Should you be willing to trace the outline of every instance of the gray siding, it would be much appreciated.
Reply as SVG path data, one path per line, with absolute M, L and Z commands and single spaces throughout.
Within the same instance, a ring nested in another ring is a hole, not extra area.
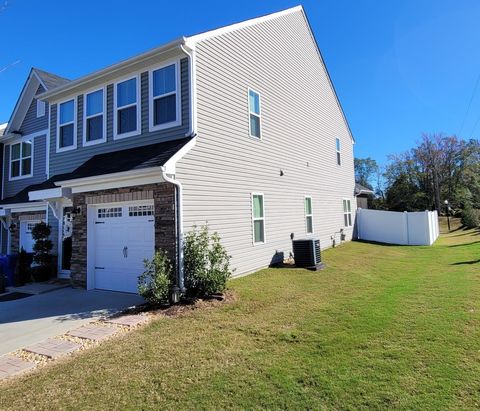
M 141 73 L 141 128 L 142 132 L 140 135 L 117 140 L 113 140 L 113 84 L 107 85 L 107 142 L 95 145 L 83 147 L 83 96 L 77 96 L 78 125 L 77 130 L 77 149 L 64 152 L 56 153 L 57 104 L 52 105 L 51 114 L 50 165 L 50 172 L 51 176 L 71 171 L 96 154 L 126 149 L 142 145 L 152 144 L 161 141 L 184 137 L 189 128 L 189 90 L 188 67 L 188 59 L 181 59 L 181 90 L 182 112 L 182 125 L 180 126 L 155 132 L 148 132 L 148 95 L 149 91 L 148 82 L 148 72 Z
M 304 209 L 304 195 L 312 196 L 314 219 L 314 237 L 320 238 L 322 249 L 331 246 L 331 236 L 343 227 L 342 198 L 351 198 L 353 214 L 355 209 L 353 158 L 353 143 L 329 82 L 328 77 L 302 13 L 297 12 L 269 21 L 206 40 L 197 45 L 198 139 L 196 146 L 177 164 L 177 178 L 184 184 L 185 229 L 208 222 L 211 229 L 219 232 L 236 268 L 235 276 L 250 272 L 268 265 L 280 251 L 287 258 L 291 250 L 290 234 L 294 233 L 296 239 L 306 237 Z M 253 245 L 251 192 L 264 193 L 265 206 L 266 244 Z M 262 109 L 262 141 L 249 137 L 247 90 L 248 86 L 261 93 Z M 342 166 L 336 166 L 335 137 L 341 138 L 342 152 Z M 351 239 L 352 229 L 346 229 L 346 235 Z
M 37 99 L 34 98 L 32 101 L 23 121 L 19 131 L 24 135 L 31 134 L 40 131 L 48 129 L 48 103 L 46 103 L 45 111 L 45 115 L 37 119 Z M 37 91 L 37 94 L 46 90 L 40 85 Z
M 43 136 L 34 137 L 33 148 L 33 176 L 28 178 L 20 179 L 9 181 L 10 153 L 10 145 L 5 145 L 4 155 L 4 165 L 3 169 L 4 179 L 4 198 L 11 197 L 29 185 L 40 183 L 46 180 L 46 142 L 47 138 L 44 134 Z

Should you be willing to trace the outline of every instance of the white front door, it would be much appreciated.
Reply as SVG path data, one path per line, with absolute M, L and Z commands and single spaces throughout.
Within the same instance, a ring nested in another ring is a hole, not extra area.
M 136 293 L 138 277 L 144 270 L 144 259 L 151 259 L 154 253 L 154 221 L 153 204 L 125 204 L 121 203 L 109 206 L 98 206 L 95 210 L 94 233 L 95 265 L 94 269 L 95 283 L 95 288 L 100 289 Z
M 22 247 L 28 253 L 33 252 L 33 246 L 35 242 L 32 237 L 32 228 L 41 221 L 32 221 L 20 221 L 20 251 Z

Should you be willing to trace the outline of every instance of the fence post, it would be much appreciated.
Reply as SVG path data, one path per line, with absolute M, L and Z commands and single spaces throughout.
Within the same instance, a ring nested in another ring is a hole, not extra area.
M 406 240 L 406 245 L 409 245 L 410 243 L 410 239 L 408 219 L 408 212 L 406 211 L 404 211 L 403 218 L 405 228 Z

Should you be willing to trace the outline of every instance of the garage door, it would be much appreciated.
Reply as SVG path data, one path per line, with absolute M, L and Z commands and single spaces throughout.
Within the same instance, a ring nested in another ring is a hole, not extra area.
M 108 207 L 100 206 L 95 208 L 94 235 L 95 259 L 95 288 L 99 289 L 137 293 L 137 277 L 143 272 L 144 268 L 143 260 L 152 258 L 154 251 L 154 204 L 117 204 Z

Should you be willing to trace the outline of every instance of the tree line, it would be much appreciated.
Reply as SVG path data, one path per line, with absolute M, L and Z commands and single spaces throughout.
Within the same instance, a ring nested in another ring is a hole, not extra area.
M 423 134 L 421 140 L 411 149 L 403 153 L 389 156 L 387 165 L 379 165 L 373 158 L 355 158 L 355 174 L 356 182 L 375 191 L 375 197 L 370 200 L 369 207 L 397 211 L 413 211 L 436 210 L 443 214 L 449 206 L 452 213 L 480 220 L 480 141 L 476 139 L 464 140 L 454 136 L 448 136 L 441 134 Z M 447 199 L 448 205 L 444 204 Z

